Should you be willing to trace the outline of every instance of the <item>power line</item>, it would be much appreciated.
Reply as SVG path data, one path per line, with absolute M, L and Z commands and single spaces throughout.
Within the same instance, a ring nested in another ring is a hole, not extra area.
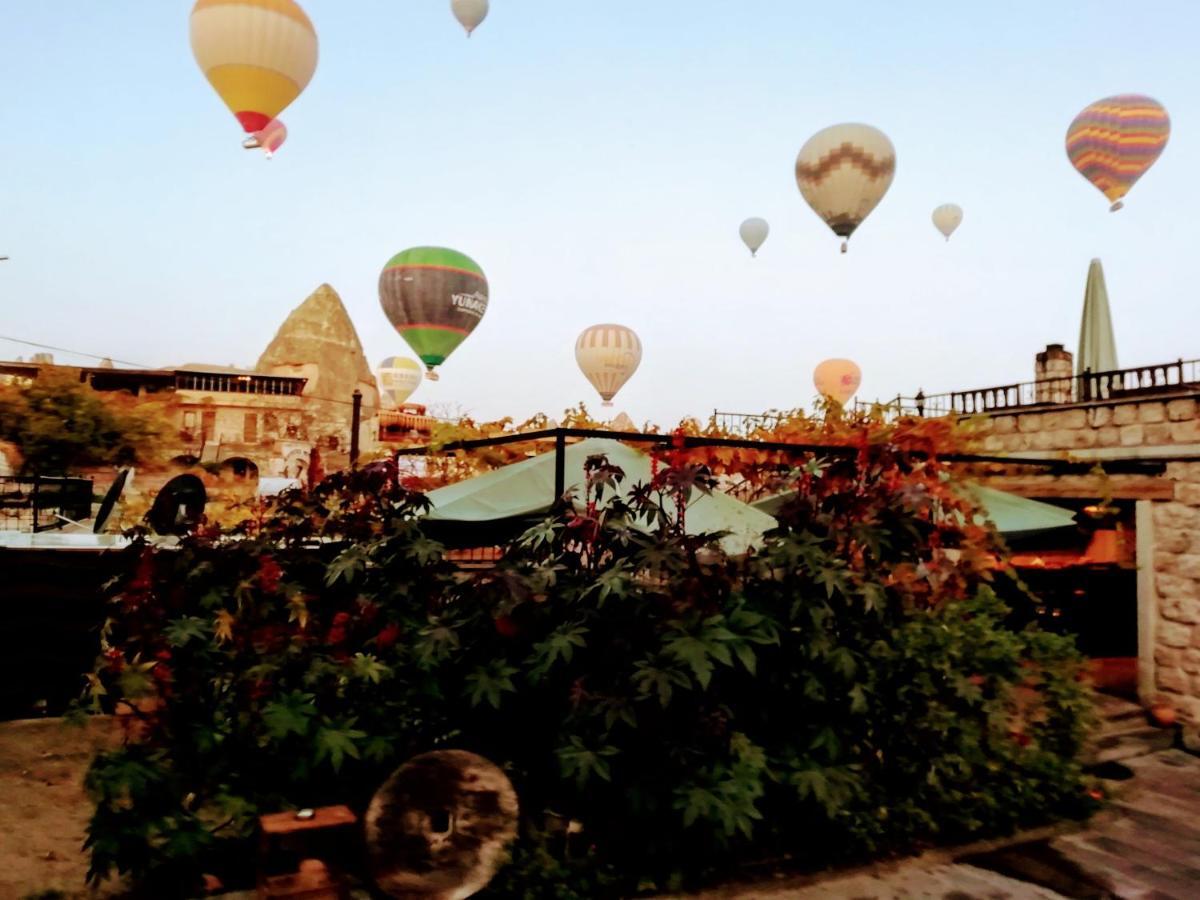
M 158 370 L 162 368 L 141 363 L 118 359 L 110 356 L 85 352 L 7 336 L 0 334 L 0 340 L 23 345 L 102 361 L 106 360 L 126 366 L 148 370 Z M 350 406 L 354 406 L 354 401 L 308 394 L 300 394 L 300 398 Z
M 63 353 L 101 360 L 109 359 L 123 365 L 146 369 L 155 369 L 156 367 L 100 355 L 83 352 L 27 340 L 0 335 L 0 340 Z

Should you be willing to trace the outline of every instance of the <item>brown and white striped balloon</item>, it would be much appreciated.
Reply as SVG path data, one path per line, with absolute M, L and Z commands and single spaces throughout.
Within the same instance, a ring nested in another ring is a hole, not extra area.
M 575 350 L 576 359 L 581 371 L 602 397 L 604 406 L 611 406 L 613 398 L 636 371 L 642 358 L 642 345 L 636 333 L 627 327 L 617 324 L 598 324 L 585 329 L 577 340 Z

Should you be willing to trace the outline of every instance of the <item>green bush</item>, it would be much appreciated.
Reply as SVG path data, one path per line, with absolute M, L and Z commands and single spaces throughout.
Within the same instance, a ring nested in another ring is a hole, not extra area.
M 601 459 L 590 460 L 585 513 L 565 507 L 518 539 L 495 569 L 471 575 L 455 570 L 418 524 L 425 500 L 398 487 L 386 466 L 354 478 L 328 480 L 311 498 L 294 493 L 234 535 L 204 532 L 174 551 L 132 548 L 128 577 L 115 584 L 103 655 L 92 678 L 91 703 L 102 710 L 123 699 L 140 708 L 128 745 L 96 759 L 87 782 L 97 805 L 89 836 L 95 875 L 119 868 L 165 896 L 212 872 L 236 881 L 251 859 L 254 816 L 281 808 L 345 801 L 360 810 L 392 767 L 437 746 L 472 749 L 505 766 L 522 799 L 522 837 L 490 892 L 493 896 L 602 897 L 697 883 L 769 858 L 805 868 L 899 852 L 1088 812 L 1090 802 L 1077 758 L 1091 713 L 1080 660 L 1068 640 L 1036 631 L 1012 632 L 989 581 L 998 576 L 995 536 L 978 526 L 937 463 L 917 463 L 888 443 L 865 444 L 860 457 L 805 465 L 791 479 L 798 492 L 760 552 L 739 561 L 721 555 L 714 535 L 687 536 L 675 510 L 712 485 L 706 469 L 678 461 L 620 501 L 612 490 L 624 476 Z

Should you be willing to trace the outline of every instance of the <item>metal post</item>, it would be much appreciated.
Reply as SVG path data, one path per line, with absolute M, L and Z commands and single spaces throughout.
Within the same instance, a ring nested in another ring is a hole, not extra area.
M 353 403 L 352 420 L 352 428 L 349 457 L 351 469 L 357 467 L 359 452 L 359 438 L 361 419 L 362 394 L 359 389 L 355 389 L 352 396 Z
M 555 492 L 554 503 L 558 503 L 565 491 L 565 435 L 562 430 L 558 429 L 555 436 Z

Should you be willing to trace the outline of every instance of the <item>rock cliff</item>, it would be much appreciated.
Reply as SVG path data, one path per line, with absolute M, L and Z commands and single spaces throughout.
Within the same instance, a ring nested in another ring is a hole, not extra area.
M 306 410 L 313 417 L 308 432 L 325 454 L 345 455 L 349 448 L 349 432 L 352 415 L 351 397 L 356 388 L 363 393 L 363 405 L 360 447 L 365 452 L 375 447 L 377 432 L 376 418 L 379 402 L 376 381 L 353 324 L 337 292 L 324 283 L 289 315 L 258 361 L 256 368 L 261 373 L 306 377 Z

